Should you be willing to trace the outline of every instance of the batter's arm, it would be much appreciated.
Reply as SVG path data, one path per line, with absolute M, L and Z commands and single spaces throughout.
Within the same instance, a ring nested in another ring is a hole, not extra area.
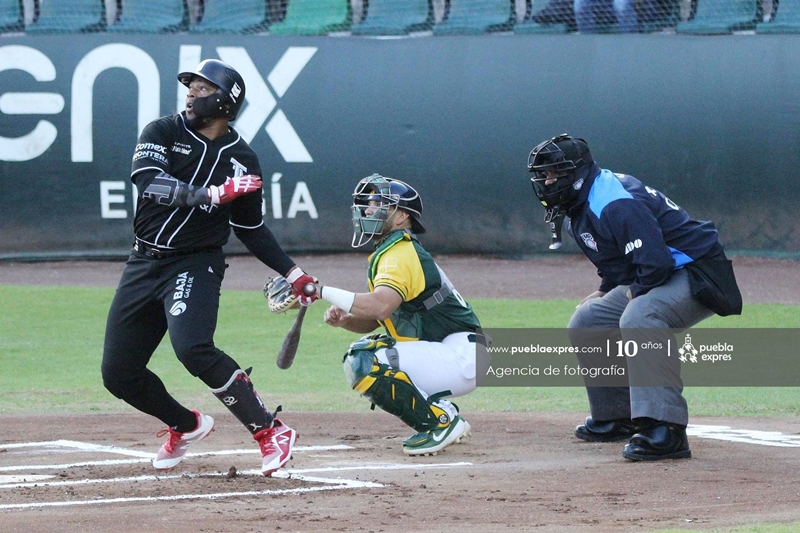
M 148 199 L 168 207 L 192 207 L 211 204 L 211 196 L 208 188 L 190 185 L 181 181 L 161 170 L 153 169 L 144 169 L 132 175 L 132 180 L 136 185 L 140 199 Z
M 278 242 L 274 235 L 265 224 L 262 219 L 260 223 L 257 227 L 251 228 L 245 228 L 237 225 L 233 225 L 233 229 L 236 236 L 255 257 L 264 264 L 278 273 L 286 277 L 291 270 L 296 266 L 293 260 L 287 255 Z
M 228 178 L 223 185 L 217 186 L 201 187 L 188 184 L 161 170 L 151 169 L 146 169 L 131 176 L 140 192 L 140 198 L 153 200 L 159 204 L 170 207 L 194 207 L 204 205 L 219 205 L 228 203 L 240 196 L 254 192 L 261 188 L 261 177 L 249 175 Z

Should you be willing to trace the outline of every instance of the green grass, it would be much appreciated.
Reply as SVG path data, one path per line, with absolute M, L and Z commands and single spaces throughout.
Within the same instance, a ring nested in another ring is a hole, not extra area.
M 111 412 L 131 409 L 104 390 L 99 369 L 102 354 L 105 320 L 114 289 L 72 287 L 0 286 L 0 413 Z M 223 291 L 216 343 L 244 367 L 253 366 L 253 382 L 270 408 L 280 403 L 290 410 L 342 411 L 367 409 L 366 404 L 345 385 L 340 359 L 347 347 L 358 335 L 326 326 L 321 320 L 326 305 L 314 305 L 308 311 L 299 353 L 293 366 L 284 372 L 275 366 L 276 353 L 294 317 L 270 314 L 261 295 L 255 292 Z M 693 415 L 784 417 L 800 415 L 796 388 L 688 388 L 685 393 Z M 585 412 L 588 408 L 583 388 L 481 388 L 458 401 L 464 410 Z M 575 301 L 481 300 L 471 301 L 486 328 L 564 327 L 574 309 Z M 161 376 L 170 391 L 182 402 L 201 409 L 217 410 L 221 407 L 200 381 L 188 375 L 165 340 L 154 355 L 149 368 Z M 800 327 L 800 314 L 796 305 L 749 305 L 741 317 L 711 318 L 702 327 Z
M 0 414 L 49 413 L 128 412 L 132 409 L 103 389 L 99 368 L 102 354 L 105 319 L 114 290 L 97 288 L 0 286 Z M 285 372 L 275 367 L 275 356 L 294 317 L 270 314 L 260 293 L 224 291 L 215 343 L 235 358 L 243 367 L 254 366 L 253 380 L 269 408 L 281 403 L 292 411 L 350 411 L 367 409 L 367 404 L 346 386 L 341 367 L 342 354 L 357 335 L 329 327 L 321 321 L 325 305 L 313 305 L 308 312 L 299 353 L 293 366 Z M 692 415 L 721 416 L 797 417 L 800 413 L 796 388 L 690 388 L 685 391 Z M 463 410 L 566 412 L 586 413 L 588 406 L 583 388 L 481 388 L 458 401 Z M 563 327 L 573 312 L 575 301 L 482 300 L 471 301 L 486 328 Z M 216 411 L 222 407 L 199 380 L 192 378 L 177 360 L 166 340 L 154 354 L 150 368 L 161 376 L 170 391 L 183 403 L 203 410 Z M 773 305 L 748 305 L 741 317 L 713 318 L 703 322 L 702 327 L 800 328 L 799 306 Z M 703 533 L 787 533 L 800 530 L 800 523 L 749 526 L 732 529 L 703 530 Z M 658 533 L 693 533 L 689 530 L 664 530 Z

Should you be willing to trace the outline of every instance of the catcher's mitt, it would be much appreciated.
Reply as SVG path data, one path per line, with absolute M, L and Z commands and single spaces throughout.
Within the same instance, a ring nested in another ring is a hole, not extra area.
M 283 313 L 291 309 L 299 309 L 300 303 L 296 296 L 294 296 L 291 286 L 284 277 L 279 276 L 275 278 L 269 278 L 267 283 L 263 289 L 263 293 L 268 302 L 269 310 L 274 313 Z

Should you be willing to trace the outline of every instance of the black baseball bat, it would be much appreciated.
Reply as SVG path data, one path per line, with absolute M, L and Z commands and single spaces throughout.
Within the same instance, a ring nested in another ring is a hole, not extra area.
M 277 366 L 282 369 L 288 369 L 293 363 L 298 349 L 302 327 L 307 308 L 307 306 L 301 306 L 300 310 L 284 340 L 276 361 Z M 306 296 L 310 296 L 316 293 L 316 286 L 312 283 L 308 283 L 304 288 L 304 292 Z

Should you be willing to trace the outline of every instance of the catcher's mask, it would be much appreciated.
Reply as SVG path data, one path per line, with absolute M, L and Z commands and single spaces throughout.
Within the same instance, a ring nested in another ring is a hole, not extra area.
M 177 78 L 182 84 L 188 87 L 194 77 L 199 77 L 217 86 L 217 90 L 209 96 L 201 98 L 195 98 L 192 107 L 194 114 L 200 118 L 227 118 L 229 122 L 235 119 L 245 99 L 245 85 L 242 77 L 235 69 L 223 62 L 215 59 L 209 59 L 201 62 L 194 72 L 181 72 Z
M 367 243 L 375 236 L 380 236 L 384 230 L 385 223 L 399 208 L 409 213 L 412 227 L 412 232 L 416 234 L 426 233 L 420 221 L 422 210 L 422 202 L 420 196 L 414 188 L 402 181 L 374 174 L 359 181 L 353 193 L 354 202 L 352 208 L 352 216 L 354 231 L 351 247 L 357 248 Z M 370 207 L 374 208 L 367 214 Z
M 567 134 L 562 134 L 541 143 L 532 149 L 528 158 L 528 169 L 535 174 L 531 179 L 534 192 L 543 205 L 551 212 L 561 207 L 567 208 L 576 198 L 594 162 L 587 144 L 583 139 L 573 138 Z M 552 180 L 556 181 L 549 184 L 545 183 Z

